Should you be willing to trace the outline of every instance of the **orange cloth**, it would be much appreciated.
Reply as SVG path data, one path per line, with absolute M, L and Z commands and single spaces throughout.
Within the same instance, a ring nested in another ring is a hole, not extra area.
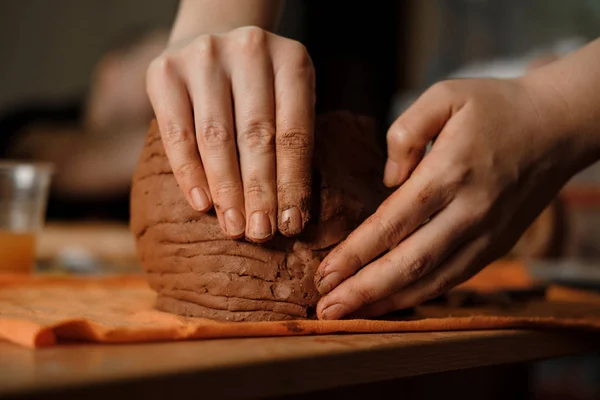
M 98 278 L 70 277 L 53 277 L 4 275 L 0 277 L 0 338 L 30 348 L 50 346 L 62 341 L 86 341 L 112 343 L 242 337 L 320 334 L 343 332 L 397 332 L 520 328 L 552 329 L 557 328 L 595 330 L 600 331 L 600 294 L 588 293 L 579 299 L 576 290 L 549 290 L 544 297 L 513 305 L 501 304 L 461 304 L 453 306 L 448 303 L 433 302 L 416 308 L 412 315 L 390 317 L 385 320 L 362 320 L 318 321 L 312 320 L 226 323 L 196 318 L 188 318 L 153 310 L 155 295 L 148 287 L 143 276 L 119 276 Z M 516 265 L 501 265 L 494 268 L 489 268 L 457 290 L 478 289 L 480 293 L 491 292 L 490 282 L 494 280 L 496 287 L 525 288 L 534 283 Z M 514 273 L 507 273 L 510 267 Z

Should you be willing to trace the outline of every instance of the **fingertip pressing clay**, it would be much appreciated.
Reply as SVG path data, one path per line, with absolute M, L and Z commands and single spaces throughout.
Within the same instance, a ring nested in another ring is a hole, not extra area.
M 385 156 L 378 144 L 374 121 L 342 111 L 320 115 L 316 120 L 313 165 L 311 218 L 300 235 L 290 238 L 278 234 L 266 243 L 258 244 L 243 240 L 230 240 L 221 231 L 214 212 L 200 213 L 191 208 L 177 184 L 166 156 L 156 120 L 152 123 L 134 176 L 131 194 L 131 229 L 135 236 L 139 260 L 147 275 L 150 286 L 158 293 L 156 307 L 163 311 L 181 315 L 232 321 L 284 320 L 311 318 L 313 309 L 320 296 L 314 284 L 314 272 L 325 255 L 373 212 L 390 192 L 382 183 Z

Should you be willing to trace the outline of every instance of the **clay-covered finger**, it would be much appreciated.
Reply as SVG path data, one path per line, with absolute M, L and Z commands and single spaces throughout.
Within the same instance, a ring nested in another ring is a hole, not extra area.
M 197 58 L 195 63 L 190 66 L 187 72 L 194 108 L 194 114 L 197 142 L 221 228 L 230 238 L 239 238 L 245 235 L 245 217 L 244 200 L 234 130 L 231 91 L 231 84 L 228 75 L 217 61 L 217 55 L 216 38 L 208 36 L 196 43 Z
M 319 316 L 325 319 L 336 319 L 360 309 L 367 305 L 381 300 L 414 283 L 433 271 L 449 256 L 466 241 L 472 229 L 467 215 L 456 204 L 451 204 L 434 217 L 391 251 L 371 263 L 343 282 L 323 298 L 319 303 L 317 310 Z
M 154 61 L 148 70 L 147 81 L 147 90 L 156 116 L 165 150 L 175 177 L 189 204 L 197 211 L 208 211 L 212 206 L 212 201 L 208 184 L 198 150 L 192 113 L 192 106 L 186 86 L 179 73 L 173 65 L 173 61 L 165 56 Z
M 487 262 L 481 255 L 489 243 L 487 238 L 481 237 L 463 245 L 447 260 L 439 268 L 408 286 L 386 298 L 366 306 L 352 315 L 358 318 L 371 318 L 383 315 L 398 310 L 414 307 L 444 294 L 453 288 L 469 279 L 485 266 Z
M 281 233 L 287 236 L 292 236 L 301 232 L 310 217 L 310 210 L 312 159 L 314 140 L 314 107 L 315 103 L 314 80 L 314 72 L 311 60 L 305 48 L 297 42 L 287 42 L 288 50 L 279 52 L 274 61 L 275 85 L 276 125 L 276 148 L 278 215 L 278 227 Z
M 231 76 L 234 102 L 236 130 L 241 172 L 243 182 L 246 218 L 246 238 L 255 242 L 263 242 L 272 237 L 277 228 L 277 211 L 275 133 L 274 79 L 273 68 L 267 47 L 268 34 L 259 28 L 244 28 L 239 31 L 238 40 L 235 44 L 235 61 L 232 65 Z
M 408 236 L 431 216 L 447 205 L 450 200 L 449 194 L 442 185 L 437 184 L 421 176 L 413 178 L 395 192 L 379 207 L 377 211 L 355 230 L 323 260 L 315 274 L 315 283 L 320 293 L 325 295 L 381 254 L 393 247 Z

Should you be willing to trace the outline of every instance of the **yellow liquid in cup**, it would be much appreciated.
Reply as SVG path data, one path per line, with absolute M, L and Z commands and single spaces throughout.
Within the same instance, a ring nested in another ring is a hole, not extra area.
M 36 252 L 36 238 L 34 233 L 19 233 L 4 231 L 0 230 L 0 273 L 6 272 L 13 273 L 31 273 L 33 270 Z

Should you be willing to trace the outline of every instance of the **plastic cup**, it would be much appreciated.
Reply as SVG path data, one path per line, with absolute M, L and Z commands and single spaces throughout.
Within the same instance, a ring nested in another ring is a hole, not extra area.
M 35 269 L 36 251 L 36 238 L 39 231 L 44 227 L 45 223 L 49 189 L 53 169 L 52 164 L 0 161 L 0 273 L 31 273 Z

